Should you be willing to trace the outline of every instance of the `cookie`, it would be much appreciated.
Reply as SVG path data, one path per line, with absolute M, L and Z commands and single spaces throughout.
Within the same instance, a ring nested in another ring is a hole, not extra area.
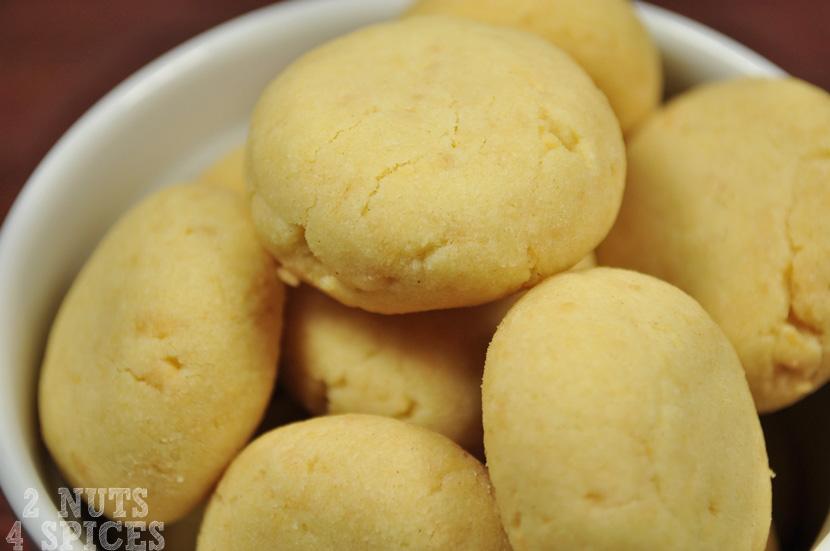
M 254 431 L 266 407 L 276 375 L 283 289 L 277 280 L 272 259 L 258 241 L 243 199 L 234 192 L 200 184 L 173 187 L 157 192 L 126 213 L 100 243 L 67 293 L 50 333 L 40 380 L 38 407 L 44 442 L 71 487 L 147 488 L 148 516 L 140 520 L 174 521 L 186 515 L 205 496 L 228 463 Z M 115 514 L 116 502 L 107 500 L 105 513 L 112 518 L 124 519 Z
M 771 513 L 771 483 L 763 434 L 739 360 L 723 332 L 695 301 L 673 286 L 649 276 L 617 269 L 600 268 L 555 276 L 529 291 L 510 311 L 495 334 L 487 353 L 482 394 L 486 459 L 502 519 L 514 551 L 546 549 L 730 549 L 763 550 L 769 533 Z
M 571 58 L 545 41 L 527 33 L 449 17 L 414 17 L 361 29 L 315 49 L 286 69 L 263 93 L 253 115 L 247 147 L 253 218 L 266 244 L 286 270 L 345 304 L 388 315 L 475 305 L 493 301 L 533 285 L 548 275 L 566 270 L 591 251 L 612 225 L 622 196 L 625 162 L 621 131 L 605 97 Z
M 286 314 L 285 355 L 283 379 L 291 394 L 313 414 L 368 413 L 387 416 L 417 424 L 441 433 L 468 449 L 481 448 L 480 384 L 486 348 L 494 328 L 488 332 L 470 325 L 468 309 L 385 316 L 342 305 L 316 290 L 305 285 L 290 292 Z

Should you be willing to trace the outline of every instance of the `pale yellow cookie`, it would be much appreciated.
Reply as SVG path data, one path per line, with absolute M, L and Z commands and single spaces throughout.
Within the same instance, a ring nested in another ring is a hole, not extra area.
M 830 94 L 796 79 L 745 80 L 703 86 L 680 96 L 650 120 L 630 141 L 630 167 L 624 204 L 616 226 L 598 252 L 601 263 L 625 267 L 655 275 L 680 287 L 697 299 L 726 332 L 740 356 L 759 412 L 771 411 L 793 403 L 825 383 L 830 376 L 830 114 Z
M 205 169 L 198 177 L 198 181 L 208 185 L 212 185 L 233 190 L 243 194 L 246 192 L 245 168 L 245 148 L 242 146 L 238 146 L 225 153 Z
M 471 326 L 468 309 L 385 316 L 342 305 L 316 290 L 305 285 L 290 292 L 286 314 L 285 355 L 283 380 L 293 396 L 313 414 L 342 413 L 368 413 L 387 416 L 411 422 L 441 433 L 469 449 L 478 449 L 481 445 L 480 385 L 486 347 L 492 334 Z
M 612 225 L 621 199 L 625 168 L 623 143 L 618 124 L 604 96 L 575 62 L 555 47 L 528 33 L 450 17 L 413 17 L 400 21 L 367 27 L 315 49 L 286 69 L 264 92 L 253 115 L 248 144 L 249 184 L 253 190 L 252 216 L 264 240 L 286 270 L 345 304 L 387 314 L 476 305 L 496 300 L 569 268 L 592 250 Z
M 70 486 L 101 488 L 147 488 L 148 516 L 139 520 L 173 521 L 184 516 L 205 496 L 222 471 L 254 431 L 266 407 L 276 374 L 283 290 L 275 275 L 273 262 L 258 240 L 243 199 L 233 192 L 201 184 L 178 186 L 157 192 L 124 215 L 101 242 L 76 279 L 62 305 L 50 333 L 39 387 L 39 412 L 44 441 Z M 107 501 L 106 515 L 113 517 L 114 502 Z
M 494 502 L 486 470 L 475 458 L 441 435 L 407 423 L 383 417 L 364 415 L 342 415 L 322 417 L 276 429 L 257 439 L 236 458 L 223 477 L 208 506 L 198 539 L 198 551 L 266 551 L 357 550 L 480 551 L 509 549 Z
M 537 34 L 567 52 L 582 66 L 608 98 L 624 131 L 628 132 L 644 119 L 659 103 L 662 90 L 662 71 L 658 50 L 637 16 L 632 3 L 628 0 L 419 0 L 407 13 L 417 15 L 450 15 L 466 17 L 489 23 L 508 26 Z
M 306 285 L 290 291 L 286 311 L 285 352 L 282 379 L 294 397 L 314 415 L 333 413 L 368 413 L 393 417 L 411 422 L 441 433 L 468 449 L 478 451 L 481 446 L 481 421 L 480 386 L 486 348 L 497 325 L 518 297 L 512 297 L 478 307 L 389 316 L 369 313 L 359 309 L 346 307 Z M 584 269 L 595 264 L 591 253 L 572 269 Z
M 483 385 L 484 438 L 487 461 L 503 523 L 515 551 L 573 549 L 656 550 L 764 550 L 772 517 L 770 474 L 762 431 L 740 363 L 726 336 L 695 301 L 673 286 L 648 276 L 617 269 L 599 268 L 552 277 L 528 292 L 503 319 L 488 349 Z

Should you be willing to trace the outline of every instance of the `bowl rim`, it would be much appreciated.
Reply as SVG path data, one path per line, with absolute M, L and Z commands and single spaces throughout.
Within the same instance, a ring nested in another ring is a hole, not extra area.
M 7 305 L 7 299 L 16 293 L 10 282 L 18 268 L 14 261 L 25 244 L 25 235 L 38 225 L 42 206 L 62 183 L 60 175 L 75 153 L 95 144 L 97 128 L 117 123 L 123 113 L 152 91 L 162 89 L 179 76 L 196 68 L 208 49 L 229 47 L 242 35 L 253 32 L 259 27 L 268 27 L 278 20 L 286 20 L 308 10 L 343 10 L 359 5 L 365 10 L 389 4 L 387 0 L 287 0 L 251 11 L 222 23 L 187 40 L 139 69 L 100 98 L 57 140 L 30 175 L 8 212 L 0 230 L 0 304 Z M 23 518 L 25 488 L 33 487 L 42 495 L 48 495 L 38 469 L 30 456 L 18 452 L 31 444 L 31 435 L 24 434 L 20 423 L 13 422 L 17 416 L 11 385 L 2 384 L 0 388 L 0 417 L 3 421 L 3 429 L 0 433 L 0 487 L 17 518 L 36 544 L 41 522 L 61 520 L 52 499 L 40 501 L 41 515 L 35 518 Z M 643 2 L 637 2 L 637 10 L 648 25 L 674 35 L 677 41 L 702 53 L 718 57 L 738 72 L 780 77 L 787 74 L 770 61 L 724 34 L 677 13 Z M 14 314 L 0 309 L 0 380 L 5 380 L 16 367 L 14 357 L 9 351 L 9 326 L 14 323 Z M 74 550 L 90 549 L 77 539 L 71 542 Z M 830 536 L 817 545 L 825 551 L 830 550 Z M 40 437 L 34 436 L 37 450 Z M 400 0 L 403 7 L 408 0 Z
M 646 23 L 653 23 L 659 20 L 661 29 L 674 35 L 676 39 L 694 47 L 700 52 L 708 53 L 714 57 L 719 57 L 726 63 L 745 73 L 770 76 L 787 76 L 787 72 L 763 56 L 729 36 L 691 18 L 665 8 L 640 0 L 635 0 L 637 12 Z

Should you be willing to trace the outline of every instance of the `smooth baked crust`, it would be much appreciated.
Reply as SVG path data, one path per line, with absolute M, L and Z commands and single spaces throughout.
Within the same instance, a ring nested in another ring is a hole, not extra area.
M 147 489 L 148 516 L 139 520 L 173 521 L 185 515 L 206 495 L 221 472 L 254 431 L 266 407 L 275 380 L 283 294 L 272 260 L 259 242 L 244 201 L 237 193 L 201 184 L 173 187 L 157 192 L 126 213 L 107 234 L 80 272 L 63 302 L 50 334 L 40 380 L 38 407 L 44 441 L 67 481 L 74 487 Z M 106 514 L 112 518 L 116 502 L 107 500 Z
M 612 225 L 622 196 L 625 162 L 621 131 L 606 99 L 584 72 L 564 52 L 530 34 L 450 17 L 415 17 L 365 28 L 314 49 L 284 71 L 264 92 L 253 115 L 248 144 L 248 163 L 254 221 L 265 241 L 285 269 L 347 305 L 387 314 L 476 305 L 499 299 L 573 265 L 593 249 Z
M 607 97 L 624 131 L 628 133 L 647 117 L 659 104 L 662 92 L 662 69 L 658 50 L 637 15 L 630 0 L 420 0 L 407 13 L 415 15 L 449 15 L 460 16 L 498 25 L 505 25 L 537 34 L 568 53 L 581 65 Z
M 230 466 L 209 503 L 198 541 L 197 551 L 238 551 L 263 550 L 297 551 L 339 549 L 446 551 L 507 551 L 509 547 L 497 513 L 485 467 L 449 439 L 415 425 L 383 417 L 364 415 L 335 415 L 288 425 L 263 435 L 246 448 Z
M 499 327 L 488 350 L 483 383 L 484 438 L 487 462 L 504 526 L 515 551 L 546 549 L 590 549 L 763 550 L 772 518 L 770 474 L 762 431 L 739 361 L 723 332 L 696 302 L 673 286 L 646 275 L 615 269 L 601 268 L 555 276 L 533 288 L 513 307 Z
M 726 332 L 741 358 L 758 410 L 765 412 L 787 406 L 815 390 L 830 378 L 830 159 L 830 94 L 796 79 L 746 79 L 700 87 L 677 98 L 650 120 L 630 141 L 627 191 L 617 224 L 598 251 L 600 262 L 650 273 L 677 285 L 697 299 Z

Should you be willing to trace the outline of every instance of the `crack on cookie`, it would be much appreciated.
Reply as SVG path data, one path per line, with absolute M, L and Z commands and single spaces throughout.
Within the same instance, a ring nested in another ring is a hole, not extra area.
M 343 281 L 330 272 L 322 260 L 312 248 L 307 238 L 307 228 L 299 224 L 291 224 L 296 231 L 290 259 L 283 259 L 278 269 L 278 273 L 282 279 L 286 275 L 290 275 L 286 283 L 292 285 L 294 279 L 305 281 L 324 291 L 329 292 L 322 283 L 327 277 L 335 281 L 339 287 L 349 287 Z
M 422 264 L 429 263 L 430 259 L 442 250 L 450 245 L 450 240 L 447 238 L 442 238 L 430 243 L 424 247 L 415 255 L 415 259 Z
M 131 377 L 135 381 L 141 384 L 146 385 L 160 392 L 164 391 L 164 385 L 158 378 L 150 376 L 143 374 L 139 374 L 134 371 L 130 368 L 125 368 L 123 371 Z
M 374 178 L 374 185 L 367 195 L 367 196 L 361 209 L 361 216 L 365 216 L 370 210 L 370 202 L 379 191 L 383 180 L 397 172 L 399 170 L 407 166 L 413 165 L 423 159 L 425 155 L 420 155 L 415 158 L 400 162 L 397 162 L 392 165 L 385 168 L 378 173 Z
M 785 323 L 797 330 L 801 335 L 810 335 L 820 339 L 824 332 L 820 328 L 801 317 L 796 310 L 793 303 L 794 290 L 792 261 L 785 271 L 785 280 L 788 291 L 789 303 L 788 311 Z
M 538 124 L 539 137 L 546 153 L 556 149 L 561 146 L 571 153 L 579 153 L 580 149 L 581 138 L 577 132 L 571 128 L 557 121 L 552 117 L 547 109 L 540 106 L 538 116 Z
M 528 243 L 526 247 L 526 254 L 528 275 L 523 285 L 525 287 L 531 284 L 539 279 L 541 275 L 538 270 L 538 266 L 540 261 L 538 253 L 532 243 Z
M 448 109 L 453 113 L 453 123 L 447 130 L 442 133 L 439 139 L 443 140 L 444 138 L 448 138 L 450 143 L 450 149 L 457 149 L 460 144 L 458 140 L 458 134 L 460 126 L 460 112 L 458 107 L 459 101 L 453 98 L 449 104 Z
M 783 324 L 791 327 L 802 336 L 818 340 L 823 334 L 822 330 L 809 322 L 797 312 L 794 304 L 796 292 L 794 280 L 794 266 L 796 258 L 803 248 L 796 240 L 793 235 L 793 213 L 796 208 L 797 193 L 795 183 L 793 182 L 789 202 L 784 219 L 784 233 L 789 252 L 788 260 L 782 274 L 782 287 L 788 308 L 786 318 L 782 320 Z
M 297 250 L 302 257 L 310 257 L 316 261 L 318 260 L 309 246 L 306 236 L 306 227 L 300 224 L 294 224 L 297 231 L 295 250 Z
M 166 382 L 187 367 L 177 354 L 167 354 L 159 359 L 158 363 L 150 364 L 145 373 L 138 373 L 128 366 L 122 370 L 129 375 L 135 381 L 149 386 L 160 392 L 165 391 Z
M 605 502 L 606 497 L 604 493 L 598 490 L 588 490 L 583 495 L 583 499 L 596 506 L 602 506 Z
M 334 132 L 328 140 L 317 147 L 312 154 L 311 163 L 316 163 L 319 155 L 323 148 L 334 143 L 344 134 L 353 131 L 372 117 L 370 116 L 380 111 L 377 107 L 373 106 L 361 115 L 355 122 L 348 126 L 339 129 Z
M 772 355 L 771 390 L 786 388 L 802 396 L 812 391 L 821 375 L 821 367 L 825 361 L 823 345 L 824 330 L 803 316 L 798 310 L 796 304 L 797 287 L 795 281 L 795 263 L 804 246 L 795 239 L 793 219 L 797 206 L 798 196 L 797 184 L 799 172 L 798 167 L 805 162 L 823 159 L 827 151 L 822 150 L 803 156 L 799 161 L 793 171 L 790 194 L 783 221 L 783 231 L 788 253 L 786 264 L 782 271 L 780 285 L 787 309 L 784 317 L 772 325 L 768 332 L 783 348 L 784 354 L 774 350 Z M 798 346 L 798 355 L 792 357 L 788 352 L 791 348 Z
M 170 318 L 148 312 L 137 316 L 134 322 L 134 328 L 137 336 L 150 338 L 158 340 L 165 340 L 169 338 L 175 329 L 177 324 Z
M 318 198 L 317 194 L 314 194 L 311 204 L 305 208 L 302 217 L 302 224 L 297 224 L 300 226 L 307 227 L 310 219 L 311 211 L 316 207 L 318 202 Z
M 184 365 L 180 359 L 177 355 L 169 355 L 164 357 L 162 361 L 173 369 L 179 371 L 183 369 Z
M 451 138 L 451 148 L 455 149 L 459 146 L 458 139 L 458 134 L 460 122 L 460 113 L 458 107 L 458 102 L 459 101 L 455 100 L 451 103 L 450 108 L 453 112 L 454 116 L 454 124 L 452 129 Z

